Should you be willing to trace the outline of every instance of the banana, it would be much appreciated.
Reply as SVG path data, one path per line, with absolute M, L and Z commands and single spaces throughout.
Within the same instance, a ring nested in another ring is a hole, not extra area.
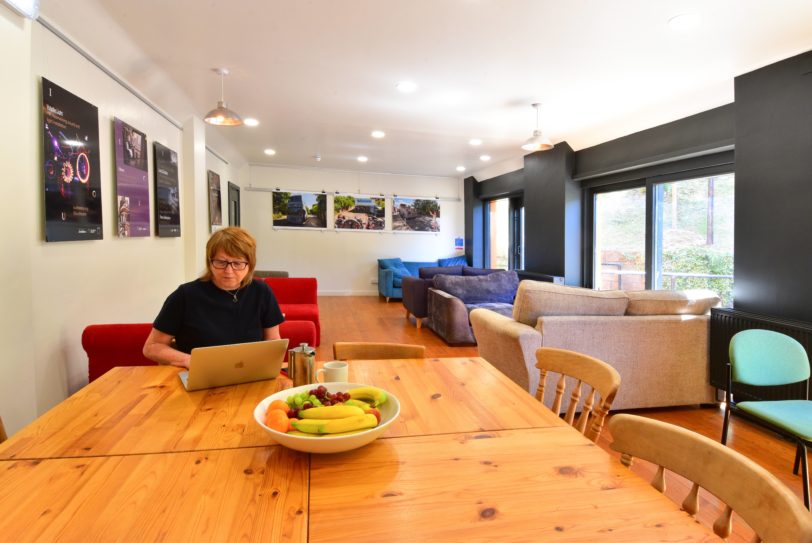
M 334 434 L 343 433 L 370 428 L 377 426 L 377 418 L 372 414 L 363 414 L 339 419 L 291 419 L 291 424 L 295 430 L 311 434 Z
M 386 393 L 382 390 L 378 388 L 369 386 L 359 387 L 348 391 L 351 398 L 352 399 L 370 402 L 373 407 L 376 407 L 386 402 L 387 398 Z
M 287 431 L 287 435 L 294 435 L 298 436 L 315 438 L 324 437 L 338 437 L 358 433 L 363 431 L 367 428 L 363 428 L 361 429 L 355 430 L 333 434 L 315 434 L 303 432 L 296 430 Z
M 370 404 L 360 400 L 351 399 L 344 402 L 344 406 L 355 406 L 361 408 L 365 412 L 369 411 L 372 408 Z
M 364 414 L 364 410 L 358 406 L 350 406 L 346 405 L 339 405 L 315 407 L 300 411 L 299 416 L 303 419 L 340 419 Z

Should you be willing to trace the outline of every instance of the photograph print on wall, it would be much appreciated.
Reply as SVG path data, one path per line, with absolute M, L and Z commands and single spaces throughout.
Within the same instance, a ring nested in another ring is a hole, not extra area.
M 209 170 L 208 175 L 209 201 L 210 225 L 213 226 L 218 226 L 222 225 L 221 198 L 221 193 L 220 178 L 219 174 Z
M 273 227 L 311 228 L 326 228 L 326 194 L 311 192 L 297 192 L 273 191 Z
M 95 239 L 102 239 L 101 180 L 99 162 L 98 108 L 42 77 L 43 118 L 43 136 L 44 152 L 43 156 L 45 203 L 45 238 L 47 242 Z
M 437 199 L 423 199 L 394 197 L 393 202 L 392 218 L 393 220 L 393 231 L 439 232 L 440 204 Z
M 155 190 L 155 216 L 156 232 L 159 237 L 180 237 L 180 229 L 179 185 L 178 176 L 178 156 L 176 152 L 154 141 L 154 162 L 155 176 L 154 180 Z
M 114 123 L 114 149 L 116 169 L 116 180 L 118 223 L 118 236 L 123 237 L 142 237 L 150 235 L 150 214 L 147 157 L 147 140 L 146 135 L 116 117 Z
M 384 230 L 386 213 L 385 198 L 365 195 L 347 194 L 336 194 L 333 199 L 334 215 L 334 225 L 335 229 L 360 230 L 371 230 L 380 231 Z

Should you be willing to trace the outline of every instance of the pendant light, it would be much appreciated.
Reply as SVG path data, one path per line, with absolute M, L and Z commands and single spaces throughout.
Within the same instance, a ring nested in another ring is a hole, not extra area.
M 207 113 L 204 119 L 205 123 L 221 126 L 239 126 L 243 124 L 242 118 L 235 112 L 228 108 L 224 100 L 224 77 L 229 74 L 229 70 L 225 68 L 213 68 L 213 71 L 219 74 L 221 79 L 221 97 L 217 104 L 217 107 Z
M 521 148 L 527 151 L 544 151 L 553 149 L 554 146 L 548 138 L 542 135 L 541 131 L 539 129 L 539 111 L 540 103 L 533 103 L 532 106 L 536 111 L 536 128 L 533 132 L 533 135 L 525 141 Z

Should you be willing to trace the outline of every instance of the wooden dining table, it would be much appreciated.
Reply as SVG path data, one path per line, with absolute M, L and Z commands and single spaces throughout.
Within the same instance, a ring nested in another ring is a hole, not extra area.
M 399 398 L 402 413 L 377 441 L 353 451 L 324 455 L 300 453 L 280 446 L 253 420 L 253 408 L 265 397 L 292 384 L 285 378 L 192 392 L 184 391 L 174 367 L 116 367 L 37 419 L 0 446 L 0 541 L 355 541 L 719 541 L 713 533 L 547 409 L 482 358 L 431 358 L 407 360 L 350 361 L 350 382 L 379 386 Z

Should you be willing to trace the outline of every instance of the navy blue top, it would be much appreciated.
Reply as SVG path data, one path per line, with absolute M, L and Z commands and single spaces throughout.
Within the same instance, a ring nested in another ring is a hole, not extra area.
M 264 281 L 254 280 L 236 292 L 236 303 L 231 291 L 222 290 L 211 282 L 198 279 L 181 285 L 168 297 L 153 324 L 154 328 L 175 338 L 177 349 L 189 354 L 193 348 L 264 340 L 264 329 L 273 327 L 282 323 L 284 318 L 271 288 Z

